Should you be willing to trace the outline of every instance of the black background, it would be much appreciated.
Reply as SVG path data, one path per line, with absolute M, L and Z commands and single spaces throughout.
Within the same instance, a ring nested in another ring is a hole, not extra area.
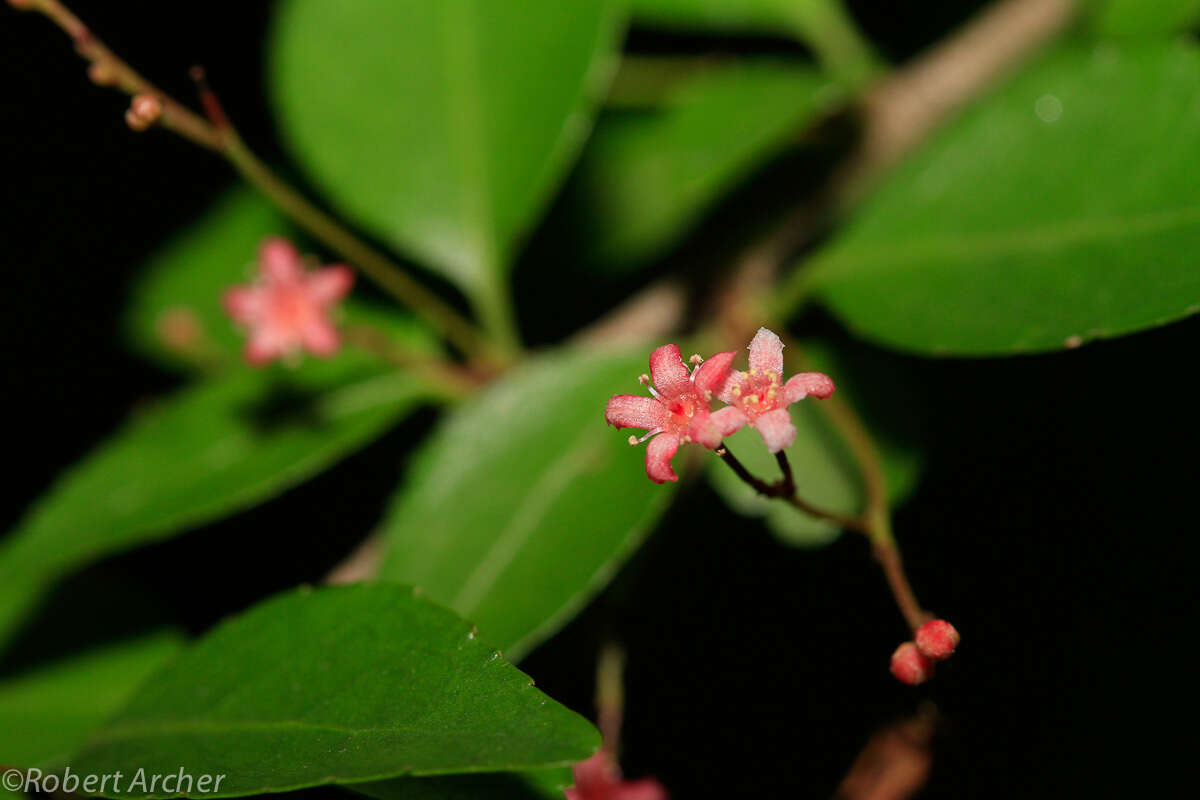
M 902 688 L 885 673 L 888 655 L 906 633 L 864 544 L 848 536 L 822 552 L 783 549 L 758 525 L 731 515 L 703 486 L 690 491 L 602 599 L 522 665 L 548 693 L 580 710 L 589 709 L 595 651 L 605 635 L 617 635 L 630 651 L 624 761 L 630 775 L 657 774 L 678 797 L 828 797 L 871 731 L 913 713 L 921 697 L 935 700 L 941 713 L 933 776 L 922 797 L 1101 796 L 1158 795 L 1172 788 L 1195 751 L 1194 629 L 1196 399 L 1193 390 L 1200 320 L 1064 353 L 999 360 L 929 360 L 886 355 L 922 389 L 926 468 L 919 490 L 898 512 L 896 526 L 914 582 L 925 604 L 950 618 L 964 634 L 961 652 L 924 688 Z M 0 174 L 4 180 L 2 330 L 6 475 L 0 521 L 9 528 L 61 469 L 107 435 L 137 402 L 175 386 L 177 378 L 126 353 L 119 334 L 120 312 L 140 262 L 235 180 L 216 158 L 158 131 L 134 136 L 122 123 L 125 99 L 90 87 L 66 40 L 43 20 L 0 9 Z M 175 540 L 106 561 L 64 584 L 2 664 L 4 672 L 157 622 L 175 620 L 196 632 L 267 593 L 318 578 L 368 531 L 403 469 L 405 453 L 435 418 L 427 411 L 333 470 L 272 503 Z M 109 3 L 74 4 L 107 42 L 176 96 L 190 97 L 186 68 L 201 61 L 248 140 L 272 161 L 285 161 L 264 98 L 262 53 L 269 3 Z M 860 22 L 890 59 L 905 59 L 967 17 L 973 4 L 914 0 L 897 19 L 893 3 L 854 3 Z M 542 342 L 602 312 L 617 290 L 578 291 L 564 306 L 580 316 L 565 318 L 532 301 L 539 286 L 569 285 L 529 264 L 517 276 L 527 337 Z M 788 49 L 785 43 L 761 39 L 717 42 L 637 35 L 636 48 Z M 814 313 L 801 329 L 843 336 L 834 322 Z

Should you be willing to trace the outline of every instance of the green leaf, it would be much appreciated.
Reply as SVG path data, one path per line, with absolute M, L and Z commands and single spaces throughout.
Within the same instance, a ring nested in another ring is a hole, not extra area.
M 1053 52 L 972 109 L 889 178 L 848 227 L 798 275 L 802 289 L 813 289 L 851 329 L 871 340 L 897 348 L 931 354 L 991 355 L 1053 350 L 1164 324 L 1200 310 L 1200 274 L 1193 255 L 1200 249 L 1200 163 L 1185 144 L 1200 137 L 1200 54 L 1192 43 L 1067 45 Z
M 273 89 L 289 143 L 335 205 L 377 234 L 456 281 L 485 312 L 495 301 L 518 242 L 537 219 L 588 134 L 593 111 L 608 77 L 619 31 L 618 4 L 607 0 L 440 0 L 359 0 L 353 3 L 331 3 L 324 0 L 289 0 L 282 4 L 274 34 Z
M 878 450 L 892 504 L 900 503 L 916 487 L 922 462 L 914 443 L 916 439 L 911 396 L 889 365 L 866 357 L 838 351 L 815 342 L 804 342 L 801 347 L 809 362 L 801 367 L 792 363 L 795 372 L 816 368 L 835 380 L 837 396 L 865 418 Z M 798 435 L 788 454 L 800 497 L 827 510 L 848 514 L 862 512 L 866 503 L 861 474 L 850 449 L 816 398 L 793 404 L 789 409 Z M 762 497 L 739 479 L 727 465 L 714 458 L 707 469 L 710 483 L 734 510 L 751 517 L 764 518 L 769 529 L 783 542 L 802 547 L 818 547 L 834 541 L 842 531 L 834 524 L 809 516 L 781 500 Z M 751 474 L 770 482 L 783 478 L 774 456 L 768 452 L 759 433 L 748 426 L 726 440 L 726 444 Z
M 1187 30 L 1194 27 L 1200 19 L 1200 0 L 1088 0 L 1093 16 L 1093 27 L 1100 34 L 1117 36 L 1140 35 L 1158 35 Z
M 227 288 L 253 279 L 259 244 L 269 236 L 290 235 L 292 227 L 264 197 L 243 186 L 226 193 L 200 219 L 168 243 L 148 263 L 134 290 L 125 322 L 127 336 L 137 349 L 155 359 L 190 370 L 199 365 L 213 367 L 223 363 L 239 370 L 245 338 L 224 312 L 221 299 Z M 397 310 L 384 312 L 352 298 L 341 305 L 346 324 L 368 324 L 387 333 L 405 347 L 428 353 L 437 352 L 432 335 L 412 318 Z M 193 326 L 196 339 L 187 352 L 164 345 L 164 328 L 171 324 Z
M 142 638 L 94 650 L 8 679 L 0 684 L 0 764 L 28 768 L 45 768 L 62 764 L 80 747 L 88 734 L 120 709 L 141 683 L 182 648 L 183 638 L 172 632 L 160 632 Z
M 754 62 L 702 72 L 673 93 L 666 105 L 653 110 L 609 111 L 602 116 L 561 201 L 572 221 L 578 226 L 579 250 L 597 263 L 626 269 L 658 256 L 697 223 L 714 202 L 791 143 L 807 123 L 837 98 L 838 91 L 816 71 L 782 62 Z
M 537 691 L 530 680 L 477 638 L 471 625 L 450 612 L 414 596 L 411 588 L 387 584 L 358 585 L 317 590 L 303 589 L 280 595 L 217 627 L 144 685 L 122 712 L 92 736 L 70 766 L 79 773 L 177 773 L 181 765 L 192 775 L 226 775 L 216 795 L 232 796 L 282 791 L 330 783 L 353 783 L 399 776 L 534 769 L 567 765 L 588 757 L 599 746 L 599 735 L 586 720 Z M 168 793 L 122 787 L 121 797 L 163 796 Z M 207 796 L 194 790 L 185 796 Z
M 638 24 L 664 28 L 719 32 L 773 33 L 795 36 L 812 48 L 825 68 L 848 88 L 860 87 L 878 72 L 879 62 L 870 45 L 859 33 L 841 0 L 632 0 L 631 4 L 635 20 Z
M 130 420 L 122 429 L 59 479 L 0 546 L 0 639 L 10 631 L 50 582 L 90 561 L 158 539 L 255 504 L 307 479 L 379 434 L 428 396 L 418 380 L 406 374 L 385 372 L 364 357 L 348 352 L 328 362 L 308 361 L 298 370 L 241 371 L 183 390 Z
M 497 773 L 473 775 L 461 775 L 425 778 L 400 778 L 387 781 L 354 785 L 350 787 L 356 792 L 378 800 L 491 800 L 562 800 L 565 788 L 573 784 L 572 772 L 566 768 L 514 773 Z
M 388 545 L 380 577 L 421 586 L 432 597 L 477 622 L 514 661 L 564 623 L 608 580 L 624 557 L 640 542 L 671 499 L 671 488 L 655 485 L 645 476 L 642 451 L 630 448 L 624 435 L 604 425 L 603 409 L 610 395 L 638 388 L 634 377 L 645 370 L 646 350 L 635 355 L 574 351 L 545 355 L 511 372 L 471 403 L 456 410 L 422 446 L 384 524 Z

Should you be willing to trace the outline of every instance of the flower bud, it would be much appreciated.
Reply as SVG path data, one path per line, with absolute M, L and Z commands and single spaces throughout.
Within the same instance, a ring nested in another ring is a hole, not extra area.
M 960 640 L 960 636 L 956 629 L 948 622 L 942 619 L 936 619 L 925 623 L 917 630 L 914 638 L 916 647 L 922 655 L 933 661 L 940 661 L 949 658 L 954 652 Z
M 162 113 L 162 102 L 151 95 L 145 94 L 139 94 L 134 96 L 125 117 L 127 125 L 133 130 L 139 132 L 144 131 L 157 122 Z
M 890 671 L 901 682 L 907 685 L 918 685 L 932 677 L 934 666 L 932 662 L 920 652 L 914 642 L 909 641 L 902 644 L 896 649 L 891 658 Z

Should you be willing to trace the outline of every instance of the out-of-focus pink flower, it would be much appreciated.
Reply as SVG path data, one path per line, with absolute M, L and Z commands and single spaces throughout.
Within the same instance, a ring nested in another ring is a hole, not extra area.
M 259 276 L 252 285 L 232 287 L 224 295 L 224 305 L 227 313 L 250 332 L 244 355 L 251 364 L 262 365 L 278 358 L 292 357 L 304 349 L 317 356 L 330 356 L 339 349 L 342 340 L 330 319 L 330 310 L 349 292 L 354 280 L 353 272 L 345 265 L 334 265 L 310 271 L 305 269 L 301 256 L 291 243 L 281 238 L 269 238 L 261 245 L 259 259 Z
M 576 785 L 565 790 L 566 800 L 668 800 L 669 796 L 666 790 L 656 779 L 650 778 L 627 782 L 622 780 L 619 769 L 606 750 L 601 750 L 587 760 L 576 764 L 573 769 Z
M 729 413 L 733 409 L 722 409 L 714 414 L 710 412 L 711 396 L 724 383 L 735 352 L 716 354 L 690 371 L 684 363 L 678 345 L 670 344 L 655 349 L 650 357 L 650 376 L 643 375 L 640 379 L 653 396 L 614 395 L 607 404 L 605 420 L 618 428 L 632 427 L 647 430 L 642 438 L 630 436 L 630 443 L 636 445 L 653 436 L 647 448 L 645 465 L 648 476 L 657 483 L 678 480 L 670 462 L 681 444 L 695 442 L 711 449 L 718 448 L 723 437 L 736 430 L 742 423 L 729 427 L 738 419 Z
M 731 371 L 717 396 L 737 411 L 738 427 L 748 424 L 758 430 L 770 452 L 777 453 L 792 445 L 797 433 L 787 406 L 810 395 L 824 400 L 834 393 L 834 382 L 827 376 L 820 372 L 799 373 L 783 383 L 782 378 L 784 345 L 777 335 L 764 327 L 759 329 L 748 348 L 749 352 L 749 372 Z

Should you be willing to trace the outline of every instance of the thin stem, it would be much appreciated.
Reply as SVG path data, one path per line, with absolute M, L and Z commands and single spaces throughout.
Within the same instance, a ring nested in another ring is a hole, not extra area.
M 115 87 L 129 95 L 146 94 L 158 98 L 162 105 L 162 113 L 158 124 L 205 148 L 220 151 L 220 136 L 203 118 L 182 105 L 144 78 L 100 41 L 82 21 L 58 0 L 24 0 L 17 8 L 41 13 L 52 21 L 72 39 L 80 56 L 90 63 L 89 76 L 96 85 Z
M 407 274 L 388 258 L 363 241 L 277 176 L 246 146 L 228 120 L 215 97 L 204 82 L 202 70 L 194 70 L 207 119 L 188 109 L 145 79 L 92 34 L 89 28 L 58 0 L 24 0 L 21 8 L 42 13 L 71 37 L 79 54 L 90 63 L 89 75 L 97 85 L 114 87 L 130 95 L 149 94 L 160 101 L 163 110 L 158 123 L 200 146 L 223 155 L 245 180 L 259 190 L 300 226 L 351 263 L 382 288 L 438 330 L 468 357 L 483 353 L 493 360 L 504 360 L 472 324 L 441 299 Z
M 279 178 L 249 150 L 233 130 L 229 128 L 221 151 L 247 182 L 254 186 L 298 224 L 332 250 L 340 254 L 372 280 L 439 330 L 457 347 L 468 355 L 487 349 L 475 328 L 439 298 L 396 266 L 386 257 L 365 243 Z
M 825 69 L 848 90 L 857 91 L 873 81 L 883 70 L 882 61 L 867 40 L 860 32 L 842 4 L 839 0 L 801 0 L 796 2 L 792 15 L 796 27 L 807 45 L 811 46 Z
M 722 446 L 714 452 L 734 471 L 739 478 L 765 497 L 782 499 L 810 516 L 829 521 L 846 528 L 865 532 L 866 522 L 865 518 L 828 511 L 803 500 L 798 496 L 790 468 L 784 453 L 776 454 L 784 471 L 784 479 L 774 483 L 769 483 L 751 474 L 726 446 Z
M 407 349 L 376 328 L 359 323 L 344 326 L 343 333 L 347 344 L 372 354 L 389 365 L 402 368 L 422 378 L 440 390 L 447 398 L 462 398 L 480 387 L 481 376 L 449 362 Z
M 619 763 L 620 747 L 620 737 L 623 721 L 625 699 L 624 684 L 625 650 L 618 643 L 610 641 L 603 645 L 597 662 L 595 703 L 597 712 L 597 724 L 602 736 L 602 747 L 609 755 L 614 763 Z

